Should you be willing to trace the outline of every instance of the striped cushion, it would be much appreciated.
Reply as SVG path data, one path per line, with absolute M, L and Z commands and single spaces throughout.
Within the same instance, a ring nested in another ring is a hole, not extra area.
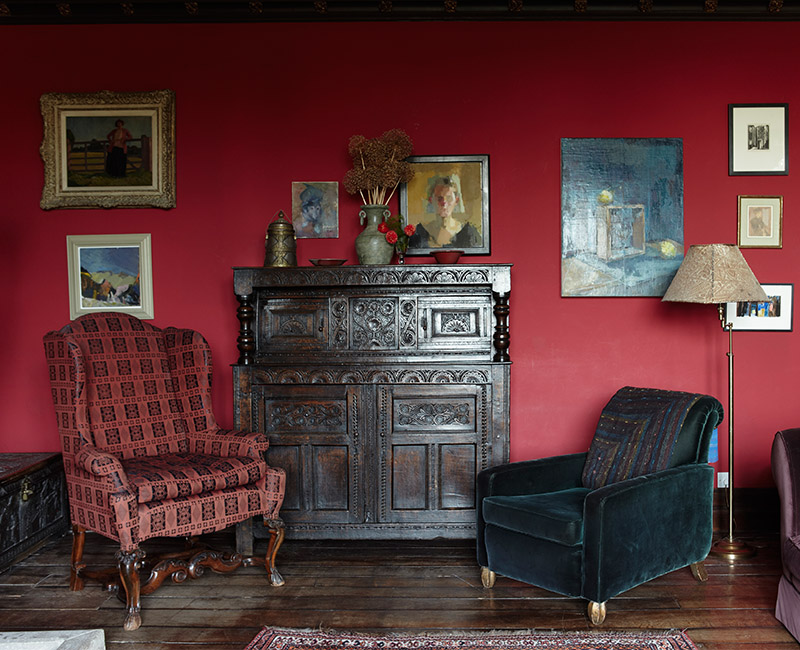
M 583 470 L 582 479 L 584 487 L 594 489 L 613 483 L 669 468 L 675 444 L 689 410 L 703 395 L 646 388 L 625 387 L 619 390 L 604 408 Z

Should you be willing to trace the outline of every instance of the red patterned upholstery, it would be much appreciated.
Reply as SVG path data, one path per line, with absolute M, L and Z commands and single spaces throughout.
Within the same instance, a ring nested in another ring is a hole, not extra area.
M 119 541 L 123 553 L 135 552 L 140 542 L 154 536 L 192 536 L 220 530 L 256 515 L 276 521 L 284 496 L 285 478 L 283 470 L 269 467 L 263 457 L 269 443 L 264 435 L 219 429 L 211 408 L 211 352 L 205 339 L 195 330 L 168 328 L 162 330 L 127 314 L 104 312 L 80 317 L 60 330 L 43 337 L 62 448 L 73 525 Z

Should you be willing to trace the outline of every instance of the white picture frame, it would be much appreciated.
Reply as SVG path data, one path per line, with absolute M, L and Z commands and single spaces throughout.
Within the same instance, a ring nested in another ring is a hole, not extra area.
M 769 299 L 769 302 L 726 302 L 725 318 L 727 323 L 731 323 L 734 331 L 786 331 L 791 332 L 793 327 L 793 284 L 761 284 Z
M 151 240 L 151 234 L 116 234 L 112 235 L 67 235 L 68 278 L 70 315 L 73 320 L 81 315 L 105 311 L 125 312 L 144 320 L 154 318 Z

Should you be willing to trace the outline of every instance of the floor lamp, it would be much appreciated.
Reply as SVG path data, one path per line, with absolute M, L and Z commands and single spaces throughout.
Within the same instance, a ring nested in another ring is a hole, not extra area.
M 725 317 L 725 303 L 732 302 L 757 301 L 763 302 L 768 300 L 767 296 L 747 264 L 738 247 L 730 244 L 691 245 L 663 299 L 665 301 L 717 304 L 722 328 L 728 332 L 728 406 L 727 410 L 728 436 L 728 536 L 714 543 L 711 553 L 732 562 L 740 558 L 752 556 L 755 552 L 753 548 L 733 536 L 734 523 L 734 403 L 733 326 Z

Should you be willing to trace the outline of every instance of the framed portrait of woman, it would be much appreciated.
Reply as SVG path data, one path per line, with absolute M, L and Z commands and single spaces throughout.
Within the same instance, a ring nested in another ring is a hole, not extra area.
M 406 159 L 411 163 L 414 173 L 412 180 L 401 186 L 399 195 L 400 211 L 407 224 L 415 225 L 415 233 L 411 236 L 407 255 L 428 255 L 439 249 L 461 250 L 466 254 L 490 254 L 489 155 L 454 155 L 450 156 L 413 156 Z

